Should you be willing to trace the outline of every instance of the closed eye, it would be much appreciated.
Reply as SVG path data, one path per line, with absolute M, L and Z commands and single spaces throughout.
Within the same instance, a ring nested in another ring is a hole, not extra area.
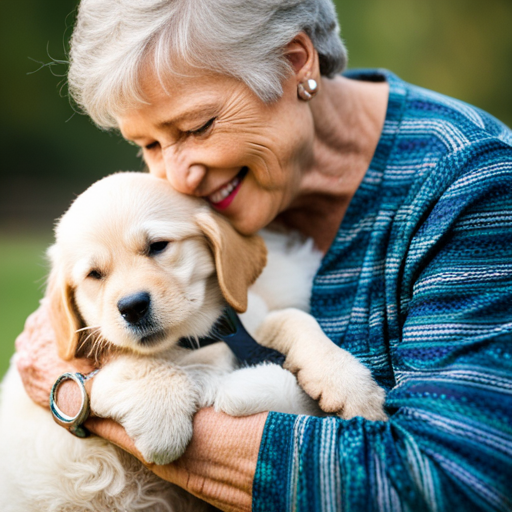
M 96 280 L 100 280 L 104 277 L 102 273 L 99 271 L 95 269 L 93 269 L 88 273 L 87 278 L 95 279 Z
M 148 254 L 149 256 L 153 256 L 157 255 L 161 253 L 166 249 L 170 242 L 166 241 L 157 241 L 155 242 L 154 242 L 149 245 Z
M 207 133 L 208 131 L 213 125 L 216 119 L 216 117 L 212 117 L 214 118 L 209 119 L 206 123 L 197 129 L 187 131 L 186 133 L 190 135 L 195 135 L 195 136 L 199 135 L 203 135 Z
M 150 150 L 155 149 L 159 147 L 159 142 L 155 141 L 155 142 L 149 144 L 145 146 L 144 147 L 145 150 Z

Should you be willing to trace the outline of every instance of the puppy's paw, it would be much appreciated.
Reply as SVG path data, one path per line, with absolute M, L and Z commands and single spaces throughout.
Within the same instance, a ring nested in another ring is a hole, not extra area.
M 332 414 L 336 414 L 345 419 L 357 416 L 362 416 L 371 420 L 387 420 L 384 408 L 385 393 L 374 381 L 369 370 L 352 355 L 334 344 L 324 333 L 314 318 L 306 313 L 295 309 L 285 309 L 270 313 L 257 331 L 257 340 L 263 345 L 278 350 L 286 356 L 284 367 L 296 376 L 298 383 L 307 394 L 318 402 L 323 411 Z
M 369 370 L 352 355 L 331 343 L 331 347 L 324 347 L 321 365 L 313 364 L 311 359 L 306 363 L 301 363 L 295 358 L 289 356 L 283 366 L 295 374 L 299 384 L 313 399 L 317 400 L 320 407 L 324 412 L 337 415 L 344 419 L 360 416 L 370 420 L 376 420 L 387 421 L 387 416 L 384 411 L 385 393 L 373 379 Z
M 158 464 L 166 464 L 180 457 L 185 450 L 192 435 L 192 418 L 197 409 L 198 398 L 197 391 L 181 368 L 174 367 L 164 360 L 123 356 L 108 363 L 95 377 L 91 395 L 91 407 L 99 417 L 109 417 L 121 423 L 146 461 Z
M 385 396 L 385 391 L 376 384 L 370 376 L 370 380 L 366 381 L 362 387 L 356 390 L 352 390 L 351 396 L 347 399 L 339 416 L 345 419 L 349 419 L 353 417 L 360 416 L 373 421 L 387 421 L 388 417 L 384 410 Z
M 146 462 L 161 465 L 167 464 L 179 458 L 184 452 L 192 437 L 192 415 L 184 413 L 179 416 L 175 415 L 169 423 L 165 425 L 162 424 L 157 426 L 153 423 L 151 430 L 144 427 L 141 430 L 140 425 L 126 423 L 124 424 L 126 431 L 134 440 L 136 448 L 139 450 Z M 154 430 L 156 426 L 159 430 Z

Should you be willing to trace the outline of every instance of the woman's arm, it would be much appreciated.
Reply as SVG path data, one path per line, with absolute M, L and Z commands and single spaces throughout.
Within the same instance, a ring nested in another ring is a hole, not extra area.
M 385 401 L 391 416 L 388 423 L 366 421 L 359 417 L 346 422 L 335 418 L 294 417 L 270 412 L 264 432 L 253 488 L 253 510 L 266 512 L 327 510 L 362 511 L 512 511 L 511 477 L 512 473 L 512 152 L 508 149 L 490 151 L 490 143 L 472 150 L 463 169 L 461 151 L 452 155 L 458 178 L 450 184 L 450 169 L 444 166 L 429 175 L 441 190 L 433 205 L 425 205 L 426 187 L 418 187 L 416 195 L 399 211 L 403 218 L 385 233 L 389 252 L 379 260 L 366 259 L 364 278 L 368 283 L 371 263 L 377 268 L 376 280 L 369 289 L 376 290 L 374 303 L 353 310 L 354 322 L 371 317 L 374 339 L 368 340 L 364 323 L 357 325 L 360 346 L 387 346 L 394 384 Z M 386 301 L 378 302 L 385 293 Z M 330 276 L 329 285 L 336 280 Z
M 109 440 L 134 455 L 157 475 L 184 488 L 191 493 L 222 510 L 231 511 L 251 511 L 252 495 L 252 484 L 257 462 L 259 448 L 267 413 L 260 414 L 244 418 L 234 418 L 209 408 L 200 411 L 195 415 L 193 438 L 184 455 L 173 464 L 158 466 L 146 463 L 122 427 L 114 421 L 94 417 L 94 410 L 85 425 L 90 431 Z M 44 300 L 41 307 L 28 318 L 23 332 L 16 341 L 18 369 L 28 394 L 38 405 L 48 408 L 50 390 L 57 377 L 66 371 L 88 373 L 94 369 L 88 360 L 63 361 L 58 357 Z M 78 410 L 81 400 L 79 389 L 74 383 L 67 381 L 59 388 L 57 401 L 62 411 L 72 416 Z M 93 378 L 84 383 L 90 394 Z
M 234 418 L 208 408 L 199 411 L 194 418 L 194 430 L 192 440 L 183 456 L 172 464 L 161 466 L 146 464 L 136 449 L 132 441 L 121 426 L 111 420 L 92 418 L 85 423 L 88 429 L 131 453 L 144 463 L 157 475 L 165 480 L 178 485 L 194 495 L 224 511 L 250 511 L 252 502 L 252 486 L 262 434 L 268 412 L 244 418 Z

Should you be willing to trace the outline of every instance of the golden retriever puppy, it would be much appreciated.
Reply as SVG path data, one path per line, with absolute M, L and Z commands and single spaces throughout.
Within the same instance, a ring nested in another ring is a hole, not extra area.
M 267 248 L 259 236 L 240 236 L 224 218 L 212 212 L 203 201 L 176 193 L 167 182 L 142 173 L 119 173 L 99 181 L 78 197 L 56 227 L 56 243 L 48 250 L 52 266 L 45 300 L 49 306 L 60 355 L 66 360 L 83 353 L 101 356 L 103 366 L 94 379 L 90 404 L 98 416 L 110 417 L 121 423 L 147 461 L 164 464 L 181 456 L 192 436 L 192 418 L 198 408 L 211 405 L 231 415 L 245 415 L 267 410 L 304 414 L 322 414 L 319 408 L 346 418 L 358 415 L 385 421 L 383 392 L 373 380 L 368 369 L 327 339 L 314 319 L 306 313 L 313 276 L 321 258 L 309 243 L 294 242 L 278 234 L 267 234 L 270 251 L 269 265 L 258 281 L 267 261 Z M 202 503 L 156 478 L 136 461 L 99 438 L 77 439 L 53 423 L 49 413 L 31 404 L 13 367 L 3 385 L 0 415 L 0 501 L 2 511 L 95 510 L 201 510 Z M 206 337 L 228 304 L 241 314 L 245 324 L 259 342 L 284 354 L 287 371 L 274 363 L 241 369 L 228 346 L 220 342 L 193 351 L 182 347 L 178 341 Z

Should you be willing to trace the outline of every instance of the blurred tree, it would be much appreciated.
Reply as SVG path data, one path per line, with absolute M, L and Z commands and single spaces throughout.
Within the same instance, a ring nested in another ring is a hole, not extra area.
M 65 60 L 67 44 L 74 20 L 74 11 L 77 1 L 71 0 L 20 0 L 16 2 L 2 2 L 0 20 L 0 51 L 3 73 L 0 89 L 1 112 L 0 131 L 2 162 L 0 173 L 0 228 L 29 228 L 42 225 L 44 229 L 49 230 L 53 219 L 61 214 L 73 197 L 95 180 L 117 170 L 138 169 L 142 167 L 134 148 L 128 145 L 117 135 L 99 131 L 86 116 L 74 112 L 67 97 L 65 74 L 67 65 L 51 63 Z

